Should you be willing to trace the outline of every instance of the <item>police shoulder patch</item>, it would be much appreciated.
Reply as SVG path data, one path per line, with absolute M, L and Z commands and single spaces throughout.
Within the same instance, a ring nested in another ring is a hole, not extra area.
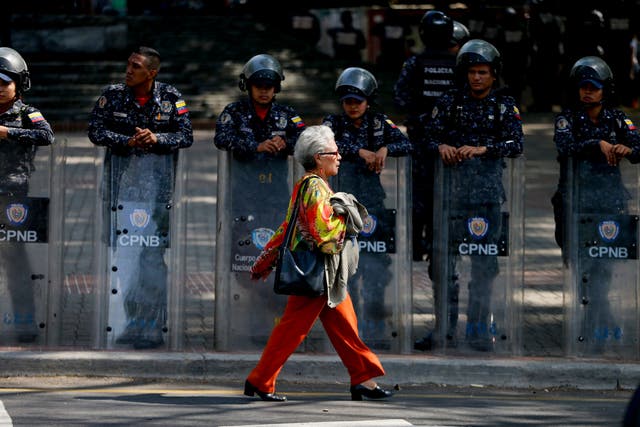
M 218 121 L 222 124 L 227 124 L 232 122 L 232 119 L 230 114 L 228 113 L 223 113 L 220 117 Z
M 521 120 L 520 112 L 518 108 L 514 104 L 513 109 L 514 113 L 516 118 L 520 120 Z
M 104 96 L 100 96 L 100 98 L 98 100 L 98 104 L 99 108 L 104 108 L 107 103 L 107 98 Z
M 33 113 L 29 113 L 28 116 L 32 123 L 36 123 L 45 120 L 43 116 L 40 112 L 31 112 Z
M 181 115 L 186 113 L 189 111 L 184 100 L 180 99 L 175 103 L 178 115 Z
M 298 116 L 295 116 L 291 118 L 291 120 L 296 126 L 297 127 L 301 127 L 305 126 L 305 125 L 302 119 Z
M 625 123 L 627 126 L 629 130 L 636 130 L 636 127 L 630 119 L 625 119 Z
M 556 122 L 556 129 L 560 131 L 564 131 L 568 129 L 569 125 L 569 124 L 568 120 L 564 117 L 559 117 Z

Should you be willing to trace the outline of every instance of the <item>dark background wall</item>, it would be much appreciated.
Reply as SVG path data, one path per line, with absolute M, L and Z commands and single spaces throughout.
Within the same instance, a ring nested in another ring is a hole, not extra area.
M 299 1 L 294 4 L 282 1 L 229 0 L 207 1 L 80 0 L 55 2 L 35 0 L 6 4 L 0 29 L 3 45 L 12 46 L 22 53 L 31 68 L 33 87 L 25 99 L 43 110 L 53 123 L 83 123 L 104 85 L 122 81 L 126 59 L 131 48 L 138 45 L 149 45 L 159 49 L 164 59 L 159 79 L 175 84 L 185 94 L 194 120 L 211 125 L 225 104 L 243 94 L 236 87 L 241 66 L 256 53 L 271 53 L 282 62 L 286 77 L 279 100 L 294 105 L 302 115 L 312 121 L 338 108 L 332 89 L 339 74 L 346 66 L 359 65 L 371 70 L 380 82 L 379 106 L 398 122 L 404 114 L 393 107 L 392 90 L 403 60 L 423 49 L 417 31 L 420 19 L 427 10 L 439 8 L 469 27 L 473 37 L 484 38 L 497 45 L 503 54 L 506 78 L 509 71 L 522 81 L 508 82 L 518 91 L 523 111 L 556 109 L 565 101 L 562 95 L 568 70 L 586 45 L 598 49 L 614 69 L 620 93 L 627 94 L 622 104 L 635 109 L 638 90 L 632 60 L 634 55 L 629 44 L 637 33 L 640 1 L 612 0 L 605 3 L 588 0 L 470 1 L 466 3 L 430 2 Z M 364 31 L 368 43 L 357 64 L 334 60 L 326 30 L 339 22 L 340 11 L 352 10 L 355 26 Z M 408 28 L 403 46 L 391 56 L 384 49 L 383 35 L 375 27 L 392 19 Z M 311 12 L 320 22 L 319 34 L 307 38 L 292 27 L 292 15 Z M 560 49 L 561 56 L 542 56 L 555 75 L 539 71 L 533 54 L 543 47 Z M 510 28 L 512 42 L 515 29 L 524 33 L 524 41 L 506 46 L 498 37 Z M 550 19 L 558 25 L 558 32 L 540 31 L 536 23 Z M 554 95 L 543 103 L 536 100 L 539 91 Z

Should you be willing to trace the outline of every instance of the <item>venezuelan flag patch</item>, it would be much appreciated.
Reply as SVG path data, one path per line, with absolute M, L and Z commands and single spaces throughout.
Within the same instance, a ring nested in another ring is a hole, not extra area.
M 517 107 L 517 106 L 514 105 L 513 110 L 514 108 L 515 117 L 519 120 L 521 120 L 521 118 L 519 110 Z
M 629 130 L 636 130 L 636 127 L 630 119 L 625 119 L 625 122 Z
M 397 127 L 393 121 L 389 119 L 387 119 L 386 122 L 393 128 L 397 128 Z
M 189 111 L 184 100 L 178 100 L 175 104 L 177 111 L 178 115 L 181 115 L 186 113 Z
M 28 116 L 32 123 L 36 123 L 45 120 L 43 116 L 40 112 L 35 112 L 28 114 Z
M 299 128 L 305 126 L 304 122 L 302 121 L 301 117 L 297 116 L 296 116 L 291 119 L 291 121 Z

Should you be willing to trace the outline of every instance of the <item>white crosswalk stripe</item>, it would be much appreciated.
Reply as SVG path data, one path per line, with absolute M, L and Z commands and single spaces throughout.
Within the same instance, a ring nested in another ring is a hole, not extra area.
M 235 426 L 236 427 L 401 427 L 412 426 L 412 424 L 403 419 L 389 419 L 383 420 L 353 421 L 318 422 L 298 423 L 267 424 Z M 229 426 L 219 426 L 222 427 L 231 427 Z
M 6 411 L 2 401 L 0 401 L 0 427 L 12 427 L 13 425 L 12 419 Z

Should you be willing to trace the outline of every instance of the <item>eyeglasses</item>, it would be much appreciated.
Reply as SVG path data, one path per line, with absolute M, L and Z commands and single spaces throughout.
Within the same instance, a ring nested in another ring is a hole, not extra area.
M 316 153 L 319 155 L 332 155 L 337 157 L 339 155 L 339 151 L 336 151 L 332 152 L 324 152 Z

